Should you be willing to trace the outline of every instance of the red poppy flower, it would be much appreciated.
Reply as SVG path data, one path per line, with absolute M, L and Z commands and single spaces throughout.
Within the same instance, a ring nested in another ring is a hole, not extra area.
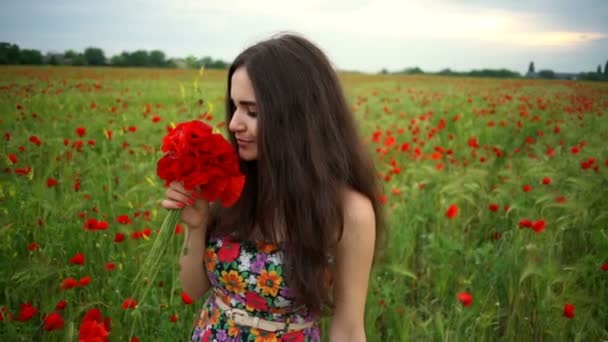
M 19 161 L 18 160 L 15 154 L 11 153 L 9 154 L 8 155 L 9 160 L 13 163 L 11 164 L 15 164 Z
M 125 234 L 121 233 L 116 233 L 114 238 L 114 242 L 117 243 L 123 242 L 125 239 Z
M 195 301 L 190 297 L 189 297 L 187 293 L 183 291 L 182 291 L 181 295 L 183 303 L 187 305 L 191 304 Z
M 61 282 L 60 287 L 63 290 L 70 289 L 75 287 L 79 284 L 78 283 L 74 278 L 70 277 L 65 279 Z
M 152 121 L 153 123 L 157 123 L 157 122 L 161 121 L 161 117 L 157 115 L 156 115 L 152 117 Z
M 532 223 L 532 228 L 535 232 L 539 233 L 543 231 L 544 230 L 546 225 L 546 221 L 544 220 L 539 220 Z
M 462 292 L 457 295 L 458 299 L 462 304 L 463 306 L 467 307 L 471 305 L 473 301 L 473 297 L 470 293 L 466 292 Z
M 236 258 L 239 254 L 240 246 L 239 244 L 233 241 L 227 239 L 223 243 L 218 252 L 218 259 L 222 262 L 231 262 L 236 259 Z
M 604 263 L 601 267 L 602 270 L 608 272 L 608 262 L 606 263 Z
M 132 221 L 128 215 L 121 215 L 117 217 L 116 220 L 119 224 L 131 224 L 132 222 Z
M 77 127 L 76 129 L 76 133 L 79 137 L 83 137 L 86 133 L 86 129 L 83 127 Z
M 177 314 L 174 314 L 169 317 L 169 321 L 172 323 L 176 323 L 178 321 L 179 317 Z
M 542 179 L 542 183 L 545 185 L 549 185 L 551 183 L 551 179 L 549 177 L 545 177 Z
M 70 264 L 79 265 L 84 265 L 85 261 L 85 255 L 79 252 L 75 254 L 69 261 Z
M 38 137 L 34 135 L 35 136 L 30 136 L 29 141 L 34 144 L 38 146 L 40 146 L 42 142 L 41 141 Z
M 46 186 L 49 188 L 53 187 L 58 183 L 56 179 L 50 178 L 48 178 L 46 182 Z
M 67 305 L 67 301 L 63 300 L 60 300 L 56 305 L 56 310 L 61 310 L 65 309 L 65 308 Z
M 532 189 L 531 185 L 527 184 L 525 184 L 522 189 L 523 189 L 524 192 L 530 192 Z
M 109 334 L 111 321 L 109 317 L 103 318 L 102 313 L 98 309 L 94 308 L 88 311 L 83 318 L 82 323 L 80 327 L 79 334 L 79 341 L 85 341 L 106 342 L 110 340 L 108 338 Z
M 125 300 L 124 301 L 122 305 L 122 308 L 125 310 L 129 309 L 133 309 L 137 306 L 137 302 L 133 299 L 132 298 L 128 298 Z
M 28 248 L 29 251 L 33 251 L 37 250 L 40 246 L 37 242 L 33 242 L 29 244 L 27 248 Z
M 491 203 L 489 206 L 489 210 L 493 212 L 497 212 L 500 208 L 500 206 L 499 205 L 495 203 Z
M 60 314 L 59 314 L 55 312 L 50 313 L 52 314 L 47 315 L 44 319 L 44 330 L 49 331 L 62 329 L 64 326 L 64 321 Z
M 458 206 L 454 204 L 452 204 L 447 210 L 445 214 L 446 217 L 450 219 L 451 219 L 455 218 L 458 214 L 459 210 Z
M 17 318 L 18 321 L 23 322 L 30 320 L 32 317 L 38 313 L 38 309 L 30 304 L 31 303 L 26 303 L 21 305 L 20 311 Z
M 81 287 L 87 286 L 91 281 L 91 277 L 87 276 L 86 276 L 84 277 L 83 277 L 79 280 L 78 285 Z
M 563 313 L 566 318 L 571 319 L 575 317 L 574 310 L 575 310 L 575 306 L 572 304 L 565 304 L 564 307 Z
M 107 262 L 109 263 L 106 263 L 105 267 L 107 271 L 111 271 L 115 269 L 116 268 L 115 263 L 111 262 Z

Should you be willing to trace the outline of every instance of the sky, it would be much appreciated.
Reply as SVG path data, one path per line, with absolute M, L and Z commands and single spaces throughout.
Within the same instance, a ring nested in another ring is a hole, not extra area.
M 415 66 L 432 73 L 447 68 L 456 71 L 489 68 L 506 68 L 524 74 L 532 60 L 537 70 L 549 69 L 559 72 L 595 71 L 600 64 L 603 69 L 608 59 L 608 0 L 432 0 L 418 1 L 396 0 L 304 0 L 295 2 L 284 0 L 74 0 L 16 1 L 0 0 L 0 41 L 13 43 L 24 49 L 60 52 L 70 49 L 81 51 L 90 46 L 103 49 L 107 58 L 125 51 L 161 49 L 169 57 L 206 56 L 230 62 L 246 47 L 280 32 L 287 31 L 298 33 L 315 42 L 329 57 L 337 69 L 377 72 L 384 68 L 394 72 Z

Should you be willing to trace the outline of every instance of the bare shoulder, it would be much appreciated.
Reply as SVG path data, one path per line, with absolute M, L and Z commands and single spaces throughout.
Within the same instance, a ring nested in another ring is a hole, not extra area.
M 358 239 L 362 238 L 367 239 L 375 237 L 375 212 L 371 200 L 363 194 L 351 188 L 344 189 L 344 227 L 343 238 L 353 238 Z

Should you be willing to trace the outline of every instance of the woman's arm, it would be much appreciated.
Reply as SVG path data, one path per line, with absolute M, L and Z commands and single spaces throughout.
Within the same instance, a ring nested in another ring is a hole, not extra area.
M 205 241 L 206 229 L 202 228 L 192 229 L 187 227 L 186 235 L 182 252 L 179 262 L 180 268 L 179 277 L 184 292 L 186 292 L 194 301 L 204 295 L 210 287 L 210 283 L 208 279 L 204 265 L 203 257 L 205 249 Z
M 355 342 L 366 341 L 364 319 L 364 314 L 369 280 L 373 258 L 376 234 L 375 219 L 374 211 L 370 200 L 361 194 L 352 191 L 345 197 L 344 231 L 336 252 L 336 265 L 334 277 L 334 299 L 335 309 L 330 328 L 330 342 Z

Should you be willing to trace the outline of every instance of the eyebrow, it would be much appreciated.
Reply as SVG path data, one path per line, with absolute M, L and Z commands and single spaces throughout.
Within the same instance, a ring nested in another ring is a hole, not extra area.
M 256 104 L 256 102 L 254 101 L 240 100 L 242 101 L 238 101 L 238 105 L 239 104 L 243 106 L 255 106 Z M 234 99 L 230 99 L 234 102 L 235 102 Z

